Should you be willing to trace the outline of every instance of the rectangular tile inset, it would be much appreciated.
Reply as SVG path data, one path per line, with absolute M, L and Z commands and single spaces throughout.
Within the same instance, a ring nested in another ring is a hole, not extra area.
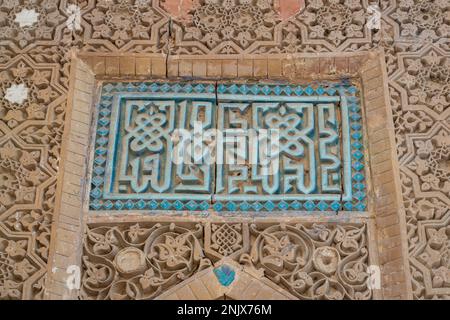
M 361 111 L 357 88 L 349 84 L 331 83 L 312 86 L 223 84 L 185 82 L 187 83 L 108 83 L 103 86 L 99 105 L 90 199 L 90 209 L 95 210 L 136 210 L 245 211 L 338 211 L 366 211 L 365 169 Z

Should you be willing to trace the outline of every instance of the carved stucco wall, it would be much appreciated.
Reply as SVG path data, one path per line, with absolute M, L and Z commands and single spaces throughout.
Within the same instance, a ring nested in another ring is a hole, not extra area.
M 71 59 L 79 52 L 114 54 L 160 54 L 151 58 L 136 56 L 131 65 L 129 58 L 92 56 L 91 64 L 96 74 L 103 73 L 110 76 L 141 73 L 159 77 L 173 73 L 179 76 L 195 76 L 204 72 L 234 76 L 248 76 L 258 72 L 282 72 L 282 65 L 252 62 L 252 69 L 245 61 L 210 63 L 209 58 L 218 56 L 282 54 L 363 52 L 374 49 L 383 49 L 396 138 L 399 167 L 404 213 L 376 222 L 384 227 L 393 250 L 387 253 L 390 261 L 401 260 L 401 236 L 396 226 L 405 226 L 410 277 L 408 285 L 392 286 L 390 297 L 402 297 L 408 286 L 412 289 L 411 299 L 448 298 L 450 293 L 449 223 L 450 211 L 450 151 L 450 65 L 449 61 L 450 7 L 448 0 L 391 0 L 379 1 L 382 19 L 380 31 L 366 29 L 369 1 L 331 0 L 298 1 L 278 1 L 262 0 L 236 1 L 236 6 L 230 5 L 231 1 L 200 1 L 199 7 L 192 1 L 179 1 L 135 0 L 41 1 L 11 0 L 0 2 L 0 172 L 2 179 L 0 189 L 0 298 L 40 299 L 59 292 L 49 292 L 47 284 L 49 249 L 57 231 L 51 229 L 55 216 L 55 198 L 63 186 L 57 186 L 62 135 L 65 129 L 66 111 L 77 112 L 82 120 L 84 112 L 67 107 Z M 69 245 L 77 229 L 72 227 L 81 217 L 64 217 L 63 235 Z M 298 66 L 310 79 L 321 72 L 322 64 L 304 65 Z M 322 66 L 331 73 L 338 60 L 334 57 Z M 184 56 L 195 56 L 196 63 L 175 63 Z M 81 94 L 79 99 L 86 104 L 91 103 L 90 98 Z M 402 275 L 394 273 L 388 275 L 393 283 Z M 83 77 L 78 89 L 82 91 L 84 81 L 90 82 L 89 77 Z M 347 70 L 352 69 L 353 60 L 349 60 Z

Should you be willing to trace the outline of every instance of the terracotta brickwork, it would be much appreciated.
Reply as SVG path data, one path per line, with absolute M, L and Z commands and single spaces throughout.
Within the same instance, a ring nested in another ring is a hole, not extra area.
M 93 101 L 94 75 L 88 66 L 80 60 L 74 59 L 71 68 L 71 75 L 69 91 L 69 112 L 65 127 L 63 149 L 60 157 L 65 160 L 60 163 L 58 194 L 53 225 L 52 244 L 50 254 L 52 258 L 49 262 L 49 271 L 47 277 L 47 298 L 72 299 L 77 297 L 77 292 L 68 288 L 67 283 L 68 276 L 67 269 L 71 265 L 76 266 L 80 264 L 80 249 L 82 245 L 79 235 L 83 233 L 83 217 L 80 213 L 82 209 L 84 188 L 87 181 L 86 173 L 90 139 L 91 123 L 91 108 Z
M 48 1 L 16 0 L 0 3 L 0 176 L 0 299 L 66 299 L 80 297 L 89 285 L 89 259 L 82 260 L 87 251 L 85 237 L 90 229 L 142 222 L 147 231 L 153 223 L 170 223 L 158 217 L 146 220 L 141 216 L 86 216 L 86 191 L 94 103 L 98 85 L 102 80 L 191 79 L 298 82 L 325 79 L 351 79 L 361 85 L 366 125 L 372 196 L 368 214 L 355 221 L 345 213 L 335 218 L 316 218 L 331 233 L 336 223 L 344 228 L 356 223 L 366 236 L 365 242 L 360 238 L 356 241 L 358 250 L 367 247 L 369 260 L 360 263 L 381 266 L 382 291 L 374 290 L 370 296 L 351 288 L 335 271 L 320 279 L 303 279 L 309 286 L 304 293 L 295 291 L 286 279 L 275 285 L 269 269 L 260 262 L 243 267 L 244 263 L 233 258 L 231 262 L 208 256 L 213 266 L 200 267 L 184 282 L 174 284 L 168 292 L 181 299 L 196 292 L 190 284 L 213 275 L 215 269 L 227 262 L 237 274 L 232 286 L 249 285 L 245 298 L 251 298 L 252 285 L 274 297 L 316 298 L 314 291 L 326 280 L 335 290 L 331 293 L 348 298 L 411 299 L 448 299 L 450 294 L 449 255 L 449 163 L 450 134 L 449 61 L 450 57 L 448 16 L 450 7 L 447 1 L 402 1 L 382 0 L 375 9 L 369 1 L 326 0 L 284 1 L 229 1 L 126 0 Z M 104 290 L 97 296 L 88 290 L 84 297 L 121 297 L 125 285 L 135 285 L 118 271 L 113 290 Z M 72 273 L 66 269 L 70 266 L 83 266 L 81 289 L 70 290 L 66 284 Z M 232 287 L 208 291 L 211 298 L 222 295 L 239 299 Z M 299 225 L 295 230 L 309 229 L 312 221 L 305 217 L 297 221 L 287 220 L 288 225 Z M 190 223 L 198 218 L 181 217 L 174 220 L 183 228 L 193 231 Z M 207 220 L 199 220 L 201 233 L 208 234 Z M 207 252 L 204 236 L 198 234 L 201 252 Z M 256 238 L 255 233 L 242 248 L 249 250 Z M 142 245 L 134 242 L 132 252 L 145 251 Z M 314 238 L 314 251 L 320 252 L 321 242 Z M 264 277 L 251 272 L 251 268 L 264 270 Z M 320 259 L 311 257 L 310 262 L 316 268 Z M 103 262 L 116 269 L 117 261 Z M 276 227 L 281 221 L 271 221 Z

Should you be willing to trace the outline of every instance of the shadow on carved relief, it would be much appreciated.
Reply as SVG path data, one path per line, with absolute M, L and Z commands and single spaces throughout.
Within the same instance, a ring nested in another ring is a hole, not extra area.
M 372 299 L 372 293 L 367 284 L 368 275 L 367 270 L 369 264 L 366 229 L 366 225 L 284 224 L 209 223 L 205 225 L 198 223 L 160 223 L 152 224 L 141 223 L 110 226 L 90 226 L 86 234 L 83 255 L 84 273 L 82 277 L 81 298 L 86 299 L 154 299 L 170 288 L 196 275 L 200 271 L 215 265 L 220 265 L 223 259 L 232 259 L 240 264 L 248 272 L 267 278 L 299 299 Z

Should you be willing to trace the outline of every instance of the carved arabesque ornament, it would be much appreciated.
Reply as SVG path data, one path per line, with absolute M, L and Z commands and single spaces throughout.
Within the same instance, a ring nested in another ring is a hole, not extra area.
M 174 45 L 173 52 L 181 54 L 184 53 L 199 54 L 206 53 L 227 54 L 238 53 L 247 51 L 259 42 L 271 42 L 275 39 L 274 29 L 280 19 L 274 9 L 273 4 L 273 0 L 201 0 L 188 14 L 183 21 L 177 22 L 174 26 Z
M 204 233 L 205 225 L 190 223 L 165 223 L 149 224 L 141 223 L 112 226 L 92 226 L 87 230 L 83 255 L 84 273 L 82 277 L 81 297 L 85 299 L 154 299 L 163 292 L 226 257 L 231 258 L 258 271 L 300 299 L 370 299 L 373 295 L 367 285 L 368 252 L 365 225 L 350 225 L 334 226 L 322 224 L 303 225 L 263 224 L 213 223 L 208 232 Z M 216 250 L 214 255 L 209 254 L 209 260 L 205 255 L 204 243 L 209 243 L 207 251 Z M 252 236 L 248 238 L 248 228 Z
M 133 10 L 124 9 L 124 15 L 132 18 L 137 30 L 145 29 L 145 33 L 135 33 L 117 17 L 117 10 L 98 5 L 101 1 L 92 0 L 80 1 L 9 0 L 0 2 L 0 58 L 3 92 L 13 84 L 26 84 L 29 91 L 29 99 L 20 106 L 2 99 L 1 106 L 0 143 L 2 148 L 11 143 L 16 151 L 14 157 L 2 159 L 1 175 L 4 182 L 1 187 L 2 207 L 0 217 L 1 239 L 17 242 L 16 235 L 27 235 L 31 249 L 24 255 L 39 270 L 25 280 L 10 273 L 11 258 L 3 256 L 0 260 L 2 298 L 43 298 L 45 268 L 53 209 L 61 139 L 64 121 L 71 49 L 96 52 L 166 52 L 169 48 L 171 54 L 188 54 L 207 55 L 215 52 L 207 46 L 208 23 L 201 23 L 200 9 L 196 25 L 193 18 L 190 22 L 174 21 L 172 30 L 169 25 L 169 14 L 160 8 L 159 1 L 151 1 L 146 10 L 154 13 L 157 19 L 133 18 Z M 357 51 L 380 47 L 384 48 L 389 78 L 389 93 L 393 111 L 400 163 L 402 188 L 406 210 L 407 231 L 414 299 L 449 298 L 450 290 L 445 270 L 446 260 L 431 259 L 432 265 L 427 264 L 423 255 L 446 257 L 449 221 L 448 216 L 449 196 L 436 186 L 445 187 L 446 150 L 431 139 L 441 131 L 448 135 L 450 123 L 448 96 L 449 15 L 450 5 L 447 0 L 379 0 L 382 16 L 381 31 L 363 29 L 361 24 L 367 17 L 367 1 L 314 1 L 305 1 L 305 7 L 294 17 L 280 22 L 274 15 L 263 19 L 264 26 L 270 30 L 270 38 L 258 37 L 246 22 L 232 30 L 236 34 L 249 32 L 216 52 L 224 54 L 247 53 L 263 54 L 280 53 Z M 81 27 L 70 31 L 66 25 L 67 13 L 66 9 L 72 3 L 81 8 Z M 20 162 L 21 153 L 40 152 L 38 165 L 29 163 L 24 167 Z M 38 97 L 40 90 L 56 92 L 59 97 L 52 105 Z M 16 78 L 12 73 L 19 61 L 32 70 L 21 78 Z M 52 178 L 26 181 L 24 176 L 35 170 L 49 174 Z M 265 14 L 273 9 L 258 7 L 257 1 L 249 1 L 247 6 L 256 6 Z M 189 27 L 193 27 L 198 39 L 182 40 L 189 36 Z M 23 19 L 24 13 L 33 16 L 33 24 Z M 37 69 L 41 73 L 39 85 L 33 75 Z M 430 168 L 416 167 L 416 162 L 430 164 Z M 331 18 L 333 12 L 339 12 L 338 23 Z M 241 244 L 238 240 L 232 247 L 239 252 Z M 420 148 L 413 143 L 420 141 L 428 147 Z M 320 19 L 303 20 L 304 15 Z M 430 149 L 419 154 L 418 149 Z M 173 37 L 169 46 L 169 34 Z M 436 124 L 441 130 L 434 130 Z M 95 17 L 94 8 L 99 12 Z M 332 257 L 332 249 L 327 255 Z

